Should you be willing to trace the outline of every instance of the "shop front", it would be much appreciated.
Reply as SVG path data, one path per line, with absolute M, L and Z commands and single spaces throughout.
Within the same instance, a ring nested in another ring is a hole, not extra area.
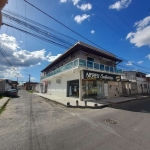
M 98 72 L 96 72 L 84 70 L 83 72 L 82 87 L 82 97 L 85 98 L 93 98 L 97 99 L 107 97 L 112 97 L 119 96 L 119 81 L 121 80 L 121 76 L 119 75 L 110 74 Z

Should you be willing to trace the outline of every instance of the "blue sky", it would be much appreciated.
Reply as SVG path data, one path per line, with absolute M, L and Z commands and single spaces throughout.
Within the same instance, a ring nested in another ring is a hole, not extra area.
M 128 61 L 129 62 L 124 61 L 120 66 L 124 66 L 124 69 L 137 70 L 146 72 L 150 74 L 150 69 L 141 68 L 134 65 L 137 64 L 143 67 L 150 68 L 150 1 L 148 0 L 103 0 L 99 1 L 89 0 L 43 0 L 45 1 L 34 0 L 30 1 L 30 2 L 45 12 L 58 20 L 75 31 L 79 33 L 88 39 L 92 41 L 101 47 Z M 41 41 L 27 34 L 23 33 L 19 31 L 6 26 L 2 26 L 0 31 L 0 35 L 1 45 L 6 55 L 12 64 L 20 75 L 19 81 L 27 81 L 29 76 L 25 74 L 31 74 L 32 78 L 32 81 L 40 82 L 40 71 L 50 63 L 56 58 L 66 51 L 66 49 L 56 46 L 52 44 Z M 22 0 L 9 0 L 8 4 L 5 6 L 4 10 L 12 11 L 42 24 L 76 39 L 79 41 L 82 41 L 92 45 L 92 44 L 87 41 L 64 27 L 40 12 Z M 16 72 L 12 69 L 10 67 L 6 61 L 1 59 L 0 72 L 1 73 L 0 77 L 10 78 L 16 80 Z M 10 23 L 13 24 L 10 20 L 6 20 Z

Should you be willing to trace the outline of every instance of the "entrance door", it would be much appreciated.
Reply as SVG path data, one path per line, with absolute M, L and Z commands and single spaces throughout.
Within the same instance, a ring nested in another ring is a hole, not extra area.
M 68 81 L 68 87 L 67 90 L 68 88 L 67 92 L 67 96 L 70 97 L 79 97 L 79 80 L 71 80 L 73 81 Z

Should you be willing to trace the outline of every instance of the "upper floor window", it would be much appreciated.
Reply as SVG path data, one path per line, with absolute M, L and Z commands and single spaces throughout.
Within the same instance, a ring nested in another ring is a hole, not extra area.
M 141 77 L 140 74 L 139 75 L 137 72 L 136 77 Z
M 94 62 L 94 58 L 88 57 L 87 56 L 87 60 L 93 62 Z

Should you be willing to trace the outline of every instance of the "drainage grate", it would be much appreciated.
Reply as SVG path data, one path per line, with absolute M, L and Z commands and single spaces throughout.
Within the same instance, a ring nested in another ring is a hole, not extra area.
M 111 124 L 118 124 L 119 122 L 115 120 L 111 119 L 106 119 L 105 122 Z

